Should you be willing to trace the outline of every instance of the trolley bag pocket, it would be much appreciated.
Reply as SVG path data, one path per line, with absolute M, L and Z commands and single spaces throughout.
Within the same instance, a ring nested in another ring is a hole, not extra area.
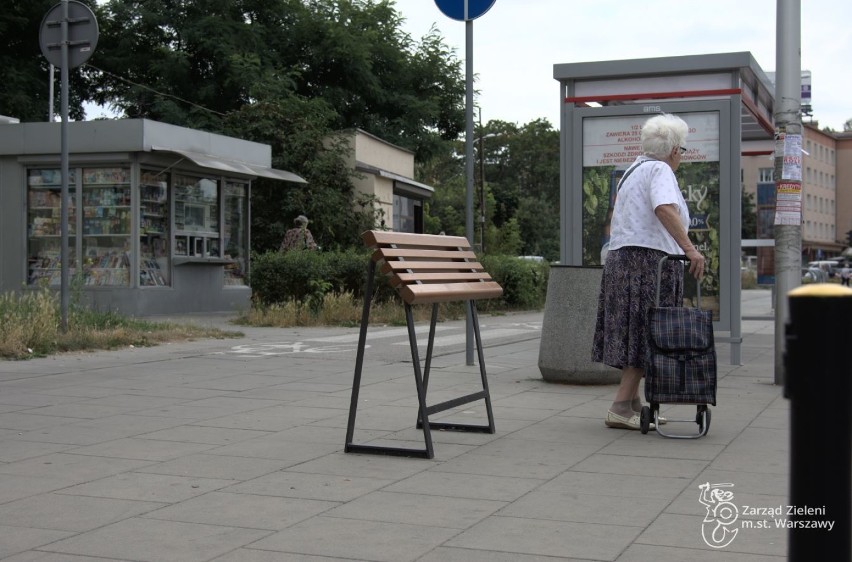
M 647 402 L 683 404 L 716 404 L 716 393 L 717 371 L 711 311 L 685 307 L 651 307 L 648 312 L 648 356 L 646 362 L 646 398 Z

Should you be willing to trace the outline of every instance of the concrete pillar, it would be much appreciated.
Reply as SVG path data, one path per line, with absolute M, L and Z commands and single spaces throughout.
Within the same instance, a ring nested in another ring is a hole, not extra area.
M 543 322 L 538 365 L 545 381 L 573 384 L 617 384 L 621 378 L 621 371 L 590 360 L 597 310 L 597 303 L 603 268 L 591 267 L 553 265 L 550 271 Z

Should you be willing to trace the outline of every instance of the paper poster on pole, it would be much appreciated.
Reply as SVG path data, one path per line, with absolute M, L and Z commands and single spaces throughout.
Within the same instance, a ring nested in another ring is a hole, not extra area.
M 802 191 L 801 184 L 797 182 L 782 182 L 777 183 L 776 192 L 776 202 L 775 225 L 801 225 L 802 209 Z
M 786 134 L 784 137 L 784 149 L 782 171 L 782 180 L 788 180 L 801 181 L 802 177 L 802 135 L 794 134 Z

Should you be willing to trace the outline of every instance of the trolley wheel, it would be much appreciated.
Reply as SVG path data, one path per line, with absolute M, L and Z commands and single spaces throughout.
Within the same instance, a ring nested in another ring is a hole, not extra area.
M 699 411 L 696 417 L 696 421 L 699 426 L 699 433 L 703 435 L 708 431 L 710 426 L 711 420 L 711 411 L 705 407 L 702 411 Z
M 647 434 L 650 428 L 651 414 L 651 409 L 647 406 L 643 406 L 640 413 L 640 430 L 642 434 Z

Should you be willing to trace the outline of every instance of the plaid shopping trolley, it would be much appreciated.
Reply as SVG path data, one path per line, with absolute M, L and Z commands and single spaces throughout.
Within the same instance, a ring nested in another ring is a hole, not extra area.
M 707 404 L 716 406 L 717 368 L 712 319 L 712 311 L 700 309 L 700 283 L 697 292 L 697 307 L 660 307 L 660 285 L 663 266 L 667 260 L 689 261 L 685 255 L 667 255 L 660 260 L 658 270 L 655 305 L 648 310 L 648 347 L 645 372 L 645 395 L 648 406 L 643 407 L 640 417 L 641 431 L 646 434 L 652 421 L 660 436 L 677 438 L 697 438 L 706 435 L 710 422 L 710 411 Z M 674 422 L 696 422 L 699 432 L 693 435 L 672 434 L 661 431 L 658 421 L 660 404 L 686 404 L 698 406 L 694 420 L 668 420 Z

